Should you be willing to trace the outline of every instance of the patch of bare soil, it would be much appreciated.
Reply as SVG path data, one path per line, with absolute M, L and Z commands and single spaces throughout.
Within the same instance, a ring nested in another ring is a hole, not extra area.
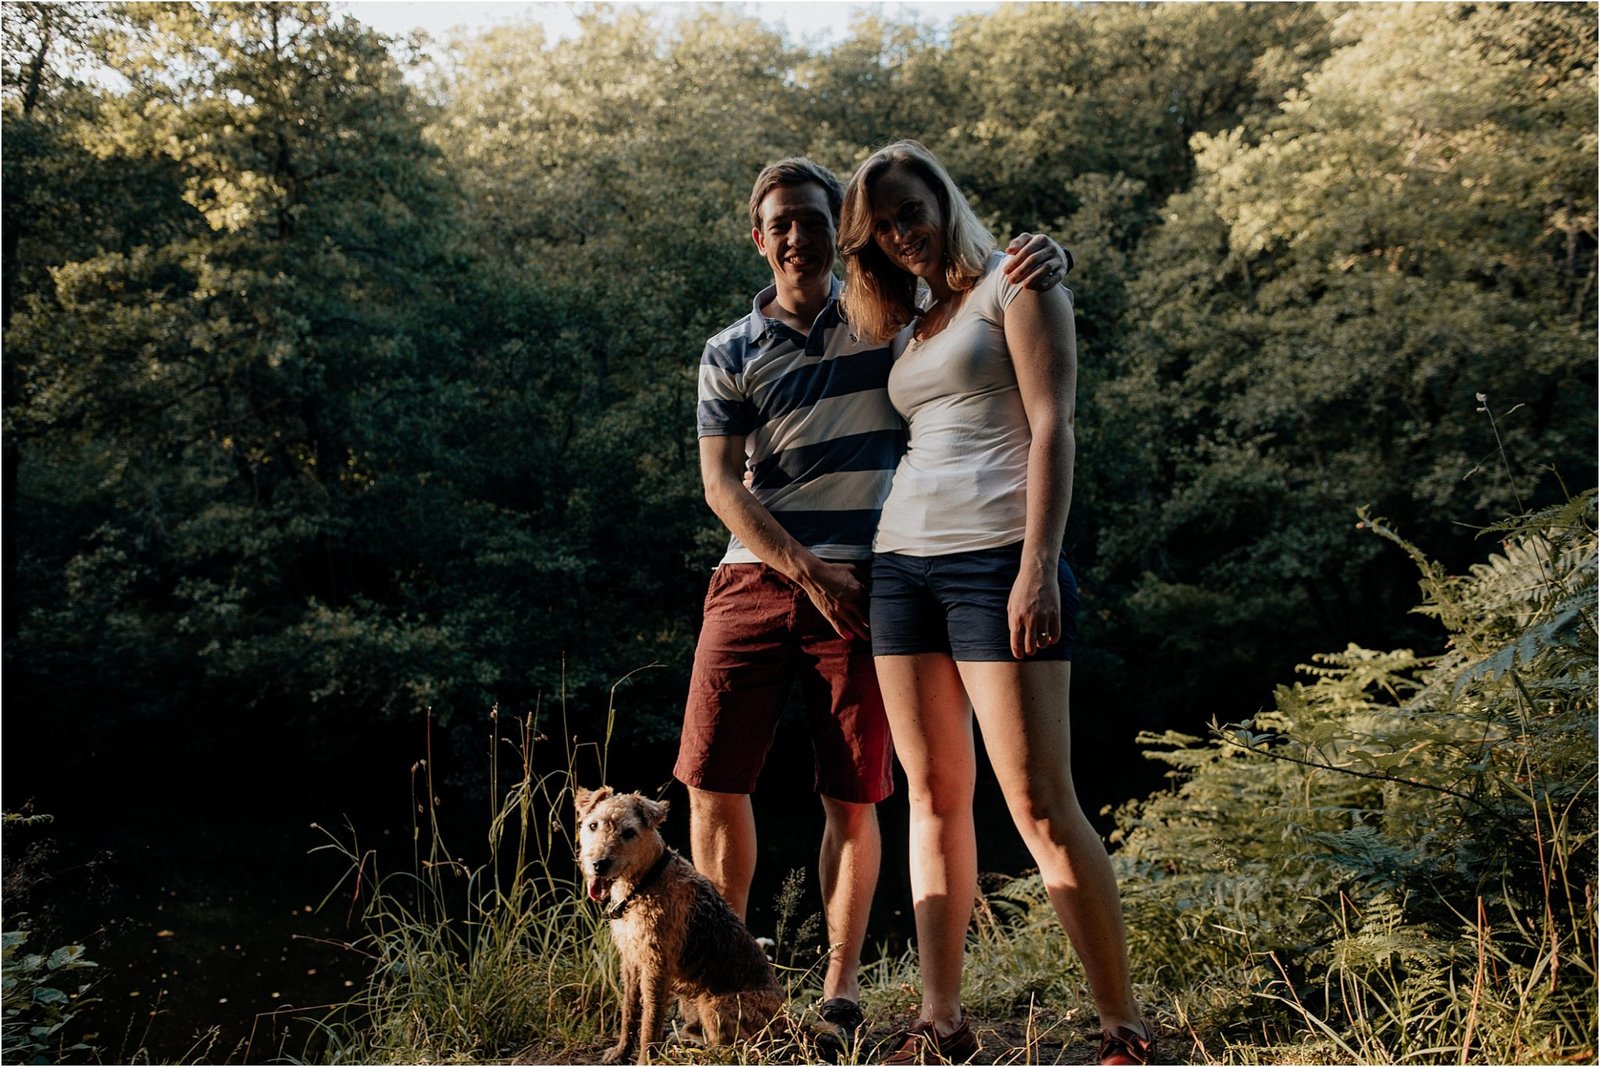
M 971 1062 L 977 1065 L 1010 1065 L 1033 1064 L 1074 1065 L 1098 1063 L 1099 1033 L 1073 1022 L 1059 1021 L 1037 1013 L 1030 1021 L 1027 1017 L 973 1022 L 982 1048 Z M 598 1064 L 609 1043 L 571 1048 L 531 1047 L 511 1061 L 518 1064 Z M 735 1049 L 704 1049 L 668 1044 L 654 1062 L 669 1064 L 728 1064 L 748 1062 Z M 854 1054 L 843 1059 L 843 1064 L 873 1064 L 894 1051 L 893 1040 L 899 1032 L 897 1026 L 886 1024 L 871 1028 Z M 793 1039 L 761 1050 L 758 1062 L 764 1065 L 821 1063 L 813 1043 Z M 1159 1045 L 1164 1064 L 1181 1062 L 1170 1058 L 1174 1049 L 1170 1039 Z

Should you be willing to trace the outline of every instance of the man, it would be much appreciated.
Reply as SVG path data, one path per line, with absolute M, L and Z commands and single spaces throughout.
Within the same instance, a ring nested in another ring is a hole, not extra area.
M 707 341 L 701 361 L 697 419 L 705 500 L 733 536 L 711 580 L 696 654 L 675 776 L 689 788 L 692 859 L 743 920 L 756 861 L 756 829 L 750 799 L 791 688 L 798 680 L 805 701 L 825 822 L 819 870 L 830 949 L 818 1014 L 851 1038 L 862 1024 L 858 970 L 882 849 L 875 805 L 891 793 L 891 746 L 868 639 L 867 582 L 873 532 L 903 444 L 903 423 L 886 398 L 891 348 L 854 340 L 836 305 L 842 287 L 832 273 L 843 188 L 833 173 L 801 157 L 774 162 L 758 175 L 749 201 L 753 243 L 771 267 L 773 283 L 756 297 L 751 312 Z M 1054 241 L 1023 235 L 1013 241 L 1008 276 L 1037 288 L 1058 284 L 1070 268 Z

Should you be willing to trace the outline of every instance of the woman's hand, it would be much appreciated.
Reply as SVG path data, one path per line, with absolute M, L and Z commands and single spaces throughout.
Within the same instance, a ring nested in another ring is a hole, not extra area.
M 1008 600 L 1008 620 L 1012 655 L 1019 660 L 1035 654 L 1059 641 L 1062 635 L 1062 611 L 1059 581 L 1054 560 L 1048 565 L 1036 559 L 1024 558 Z

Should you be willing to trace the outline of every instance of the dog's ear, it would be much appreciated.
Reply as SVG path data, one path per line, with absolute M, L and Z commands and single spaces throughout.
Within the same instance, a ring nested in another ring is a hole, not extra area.
M 591 791 L 581 787 L 577 788 L 574 795 L 574 808 L 576 816 L 581 819 L 586 812 L 595 805 L 612 795 L 612 789 L 608 786 L 604 786 L 599 789 Z
M 655 801 L 640 797 L 639 808 L 646 825 L 653 829 L 658 829 L 666 820 L 670 804 L 665 800 Z

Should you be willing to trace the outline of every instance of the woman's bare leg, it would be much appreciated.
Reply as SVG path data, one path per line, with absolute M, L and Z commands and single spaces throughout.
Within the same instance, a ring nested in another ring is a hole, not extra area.
M 1120 895 L 1105 846 L 1085 815 L 1075 793 L 1070 764 L 1069 697 L 1071 663 L 1063 661 L 961 662 L 958 669 L 974 708 L 989 757 L 1014 820 L 1038 866 L 1054 908 L 1084 966 L 1104 1029 L 1126 1026 L 1145 1033 L 1132 989 Z

